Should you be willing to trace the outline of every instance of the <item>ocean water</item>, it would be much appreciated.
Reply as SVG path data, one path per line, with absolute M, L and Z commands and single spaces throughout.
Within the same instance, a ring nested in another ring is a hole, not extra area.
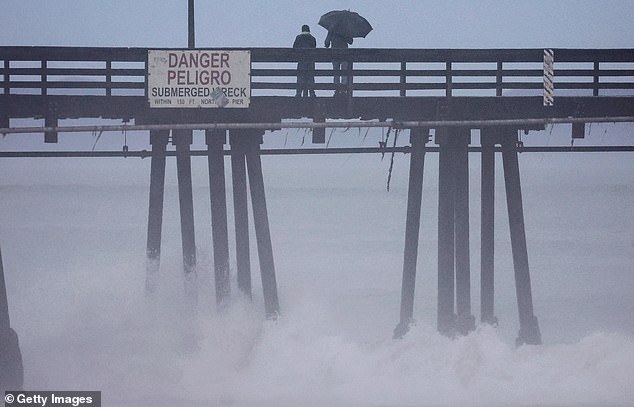
M 262 157 L 281 308 L 278 320 L 265 320 L 254 239 L 252 243 L 253 302 L 240 297 L 234 283 L 230 308 L 217 312 L 213 296 L 211 234 L 206 159 L 192 159 L 200 302 L 193 312 L 184 301 L 175 162 L 170 158 L 167 168 L 160 289 L 152 299 L 144 295 L 145 247 L 150 160 L 133 159 L 0 159 L 0 235 L 13 325 L 20 337 L 27 389 L 101 390 L 105 406 L 326 406 L 517 405 L 634 405 L 634 162 L 631 153 L 589 154 L 520 154 L 520 161 L 534 304 L 545 345 L 514 347 L 518 324 L 502 175 L 498 164 L 496 191 L 496 314 L 500 321 L 499 327 L 480 326 L 468 336 L 450 339 L 435 333 L 436 291 L 437 154 L 426 156 L 415 309 L 416 326 L 401 340 L 392 340 L 392 331 L 398 321 L 409 156 L 395 155 L 390 192 L 385 189 L 390 156 L 369 155 Z M 479 317 L 479 158 L 471 154 L 471 251 L 473 315 Z M 273 135 L 271 145 L 301 146 L 305 133 L 295 131 Z M 345 138 L 352 146 L 371 142 L 359 131 L 334 133 L 332 145 Z M 0 142 L 2 148 L 13 149 L 11 136 Z M 594 129 L 599 140 L 613 133 Z M 235 258 L 230 231 L 232 266 Z

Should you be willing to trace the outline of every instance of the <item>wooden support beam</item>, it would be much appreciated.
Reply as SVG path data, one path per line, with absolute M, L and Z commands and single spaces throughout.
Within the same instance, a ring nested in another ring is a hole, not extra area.
M 494 236 L 495 230 L 494 225 L 495 203 L 495 142 L 497 135 L 496 129 L 486 128 L 481 130 L 481 244 L 481 266 L 480 270 L 481 274 L 480 289 L 481 313 L 481 322 L 493 325 L 497 325 L 497 319 L 494 314 Z
M 518 157 L 516 149 L 517 139 L 517 131 L 515 134 L 509 135 L 502 144 L 502 151 L 505 183 L 514 269 L 520 328 L 516 341 L 518 345 L 525 344 L 541 344 L 541 336 L 537 319 L 533 313 L 533 304 L 525 230 Z
M 436 132 L 436 143 L 440 146 L 439 157 L 438 229 L 438 294 L 437 325 L 439 332 L 445 335 L 452 336 L 455 331 L 455 313 L 454 309 L 455 289 L 454 271 L 455 235 L 454 225 L 455 201 L 455 169 L 454 150 L 449 128 L 438 128 Z
M 216 304 L 221 307 L 228 301 L 230 293 L 229 255 L 227 213 L 224 160 L 224 145 L 226 141 L 226 130 L 207 130 L 206 135 L 206 141 L 208 148 L 208 165 L 210 192 L 214 269 L 216 296 Z
M 314 105 L 313 122 L 325 123 L 325 104 L 323 101 L 319 101 L 315 100 Z M 316 127 L 312 129 L 312 144 L 325 144 L 326 140 L 325 139 L 325 127 Z
M 455 268 L 456 290 L 456 331 L 464 336 L 475 329 L 475 319 L 471 312 L 470 259 L 469 240 L 470 236 L 469 219 L 469 172 L 468 149 L 470 141 L 470 128 L 458 128 L 453 130 L 455 143 L 455 149 L 453 154 L 455 173 L 454 217 L 455 243 Z
M 11 328 L 9 315 L 7 294 L 1 250 L 0 251 L 0 391 L 15 390 L 20 390 L 23 388 L 24 376 L 22 356 L 17 333 Z
M 163 215 L 164 193 L 165 166 L 166 162 L 166 148 L 168 141 L 169 131 L 152 131 L 150 134 L 150 143 L 152 147 L 150 178 L 150 186 L 148 216 L 147 243 L 146 256 L 147 256 L 145 293 L 154 293 L 157 287 L 159 274 Z
M 58 119 L 54 111 L 50 111 L 46 114 L 45 121 L 45 127 L 50 128 L 56 128 L 58 125 Z M 58 142 L 58 132 L 55 130 L 48 130 L 50 131 L 45 131 L 44 136 L 44 143 L 50 144 L 49 143 L 53 144 Z
M 0 128 L 0 134 L 17 134 L 47 132 L 59 132 L 70 133 L 93 132 L 147 130 L 191 130 L 224 129 L 232 130 L 243 129 L 259 129 L 268 130 L 314 128 L 411 128 L 419 127 L 426 128 L 459 127 L 466 127 L 475 128 L 497 126 L 505 127 L 514 126 L 524 129 L 543 129 L 545 125 L 576 123 L 619 123 L 634 122 L 634 116 L 625 116 L 608 115 L 604 116 L 534 118 L 516 119 L 453 120 L 444 119 L 417 121 L 361 121 L 357 120 L 343 121 L 328 121 L 324 122 L 312 121 L 264 122 L 245 123 L 245 122 L 159 124 L 90 125 L 82 126 L 51 126 L 41 127 L 35 126 L 7 128 Z
M 8 331 L 10 327 L 10 318 L 8 304 L 8 297 L 7 293 L 3 267 L 1 249 L 0 250 L 0 336 L 4 332 Z
M 0 111 L 0 127 L 10 128 L 10 119 L 8 115 L 5 111 L 1 110 Z
M 263 289 L 265 311 L 268 318 L 276 318 L 279 313 L 279 304 L 272 247 L 269 224 L 260 154 L 260 146 L 263 132 L 259 131 L 250 131 L 246 136 L 247 143 L 246 158 L 253 212 L 254 223 Z
M 182 245 L 185 282 L 185 288 L 188 301 L 194 306 L 197 302 L 197 285 L 196 262 L 195 230 L 194 219 L 190 148 L 192 141 L 192 131 L 188 130 L 177 130 L 172 132 L 173 138 L 173 142 L 176 146 L 177 176 L 178 182 Z
M 235 232 L 236 244 L 236 262 L 238 287 L 243 294 L 250 298 L 252 294 L 251 281 L 250 260 L 249 237 L 248 205 L 247 196 L 247 186 L 244 139 L 243 130 L 230 130 L 232 181 Z
M 408 193 L 405 236 L 403 268 L 400 316 L 400 321 L 394 331 L 394 338 L 402 338 L 409 330 L 410 326 L 414 321 L 413 316 L 416 276 L 416 268 L 418 253 L 423 177 L 425 150 L 425 146 L 429 139 L 429 134 L 427 129 L 416 128 L 410 130 L 411 155 L 410 160 Z
M 585 136 L 585 123 L 572 123 L 572 131 L 571 135 L 572 139 L 583 139 Z

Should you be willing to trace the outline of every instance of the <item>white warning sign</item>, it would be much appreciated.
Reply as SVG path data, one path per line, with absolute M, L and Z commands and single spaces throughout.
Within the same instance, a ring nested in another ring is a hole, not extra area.
M 150 108 L 249 108 L 251 91 L 250 82 L 250 51 L 204 50 L 148 50 L 147 92 Z

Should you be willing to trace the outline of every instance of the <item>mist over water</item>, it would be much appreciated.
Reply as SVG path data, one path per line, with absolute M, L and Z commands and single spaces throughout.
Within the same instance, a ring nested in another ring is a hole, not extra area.
M 435 332 L 436 290 L 437 155 L 426 155 L 415 313 L 417 324 L 403 340 L 390 339 L 398 318 L 409 157 L 396 156 L 390 193 L 384 190 L 390 157 L 368 156 L 307 157 L 262 157 L 282 314 L 277 321 L 265 321 L 254 240 L 252 244 L 253 303 L 239 297 L 234 283 L 231 306 L 221 312 L 215 311 L 206 159 L 193 158 L 194 189 L 200 306 L 193 314 L 184 301 L 175 163 L 168 159 L 160 288 L 152 299 L 144 295 L 149 159 L 0 160 L 0 231 L 12 323 L 20 337 L 27 389 L 101 390 L 105 406 L 325 406 L 516 405 L 627 405 L 634 403 L 634 296 L 634 163 L 628 153 L 592 155 L 520 154 L 527 236 L 535 307 L 545 345 L 514 347 L 518 324 L 502 177 L 498 165 L 496 207 L 496 312 L 501 324 L 496 328 L 482 326 L 466 337 L 448 339 Z M 473 315 L 479 317 L 479 157 L 471 154 L 471 250 Z M 362 143 L 363 134 L 335 135 Z M 299 144 L 301 135 L 292 134 L 289 143 Z M 231 233 L 232 263 L 235 258 Z

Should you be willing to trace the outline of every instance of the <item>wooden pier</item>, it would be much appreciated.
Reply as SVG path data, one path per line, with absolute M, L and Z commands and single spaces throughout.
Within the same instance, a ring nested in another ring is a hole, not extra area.
M 274 260 L 260 156 L 264 154 L 303 153 L 299 151 L 263 152 L 260 147 L 265 130 L 281 128 L 288 119 L 302 119 L 303 126 L 313 128 L 313 143 L 323 142 L 325 126 L 336 126 L 332 119 L 346 120 L 347 126 L 371 124 L 409 130 L 410 146 L 397 150 L 410 153 L 410 164 L 400 316 L 394 337 L 402 337 L 412 324 L 425 153 L 439 152 L 438 253 L 438 330 L 447 336 L 465 334 L 475 328 L 470 289 L 469 206 L 468 151 L 481 151 L 481 209 L 480 322 L 495 324 L 493 246 L 495 152 L 502 153 L 519 316 L 518 344 L 541 344 L 541 335 L 533 306 L 520 177 L 517 153 L 525 149 L 518 141 L 518 131 L 542 129 L 546 123 L 558 121 L 575 123 L 573 136 L 583 136 L 584 124 L 600 120 L 634 121 L 634 49 L 467 49 L 395 49 L 299 50 L 278 48 L 219 49 L 214 52 L 244 51 L 250 55 L 250 91 L 248 108 L 204 108 L 152 107 L 148 90 L 149 49 L 130 48 L 0 47 L 0 133 L 25 131 L 11 126 L 10 119 L 25 118 L 44 119 L 43 143 L 56 143 L 61 129 L 59 119 L 89 118 L 120 119 L 125 129 L 148 129 L 151 163 L 147 242 L 147 292 L 153 293 L 159 278 L 165 163 L 170 141 L 176 148 L 185 284 L 189 299 L 196 300 L 196 258 L 190 161 L 192 154 L 208 156 L 216 297 L 219 307 L 224 306 L 231 293 L 224 158 L 230 155 L 237 256 L 235 260 L 238 290 L 249 297 L 252 293 L 247 199 L 251 198 L 266 315 L 274 318 L 280 313 Z M 295 98 L 296 63 L 307 59 L 316 63 L 316 98 Z M 348 80 L 342 96 L 334 96 L 332 59 L 348 60 Z M 192 130 L 205 129 L 207 150 L 191 152 Z M 480 146 L 472 146 L 471 129 L 480 129 Z M 71 151 L 57 156 L 90 156 L 90 152 Z M 39 156 L 34 152 L 17 152 L 1 156 Z M 141 152 L 125 152 L 119 154 L 141 157 Z M 340 151 L 350 153 L 387 151 L 379 148 L 373 151 Z M 545 75 L 555 86 L 549 90 Z M 431 146 L 430 130 L 435 136 Z

